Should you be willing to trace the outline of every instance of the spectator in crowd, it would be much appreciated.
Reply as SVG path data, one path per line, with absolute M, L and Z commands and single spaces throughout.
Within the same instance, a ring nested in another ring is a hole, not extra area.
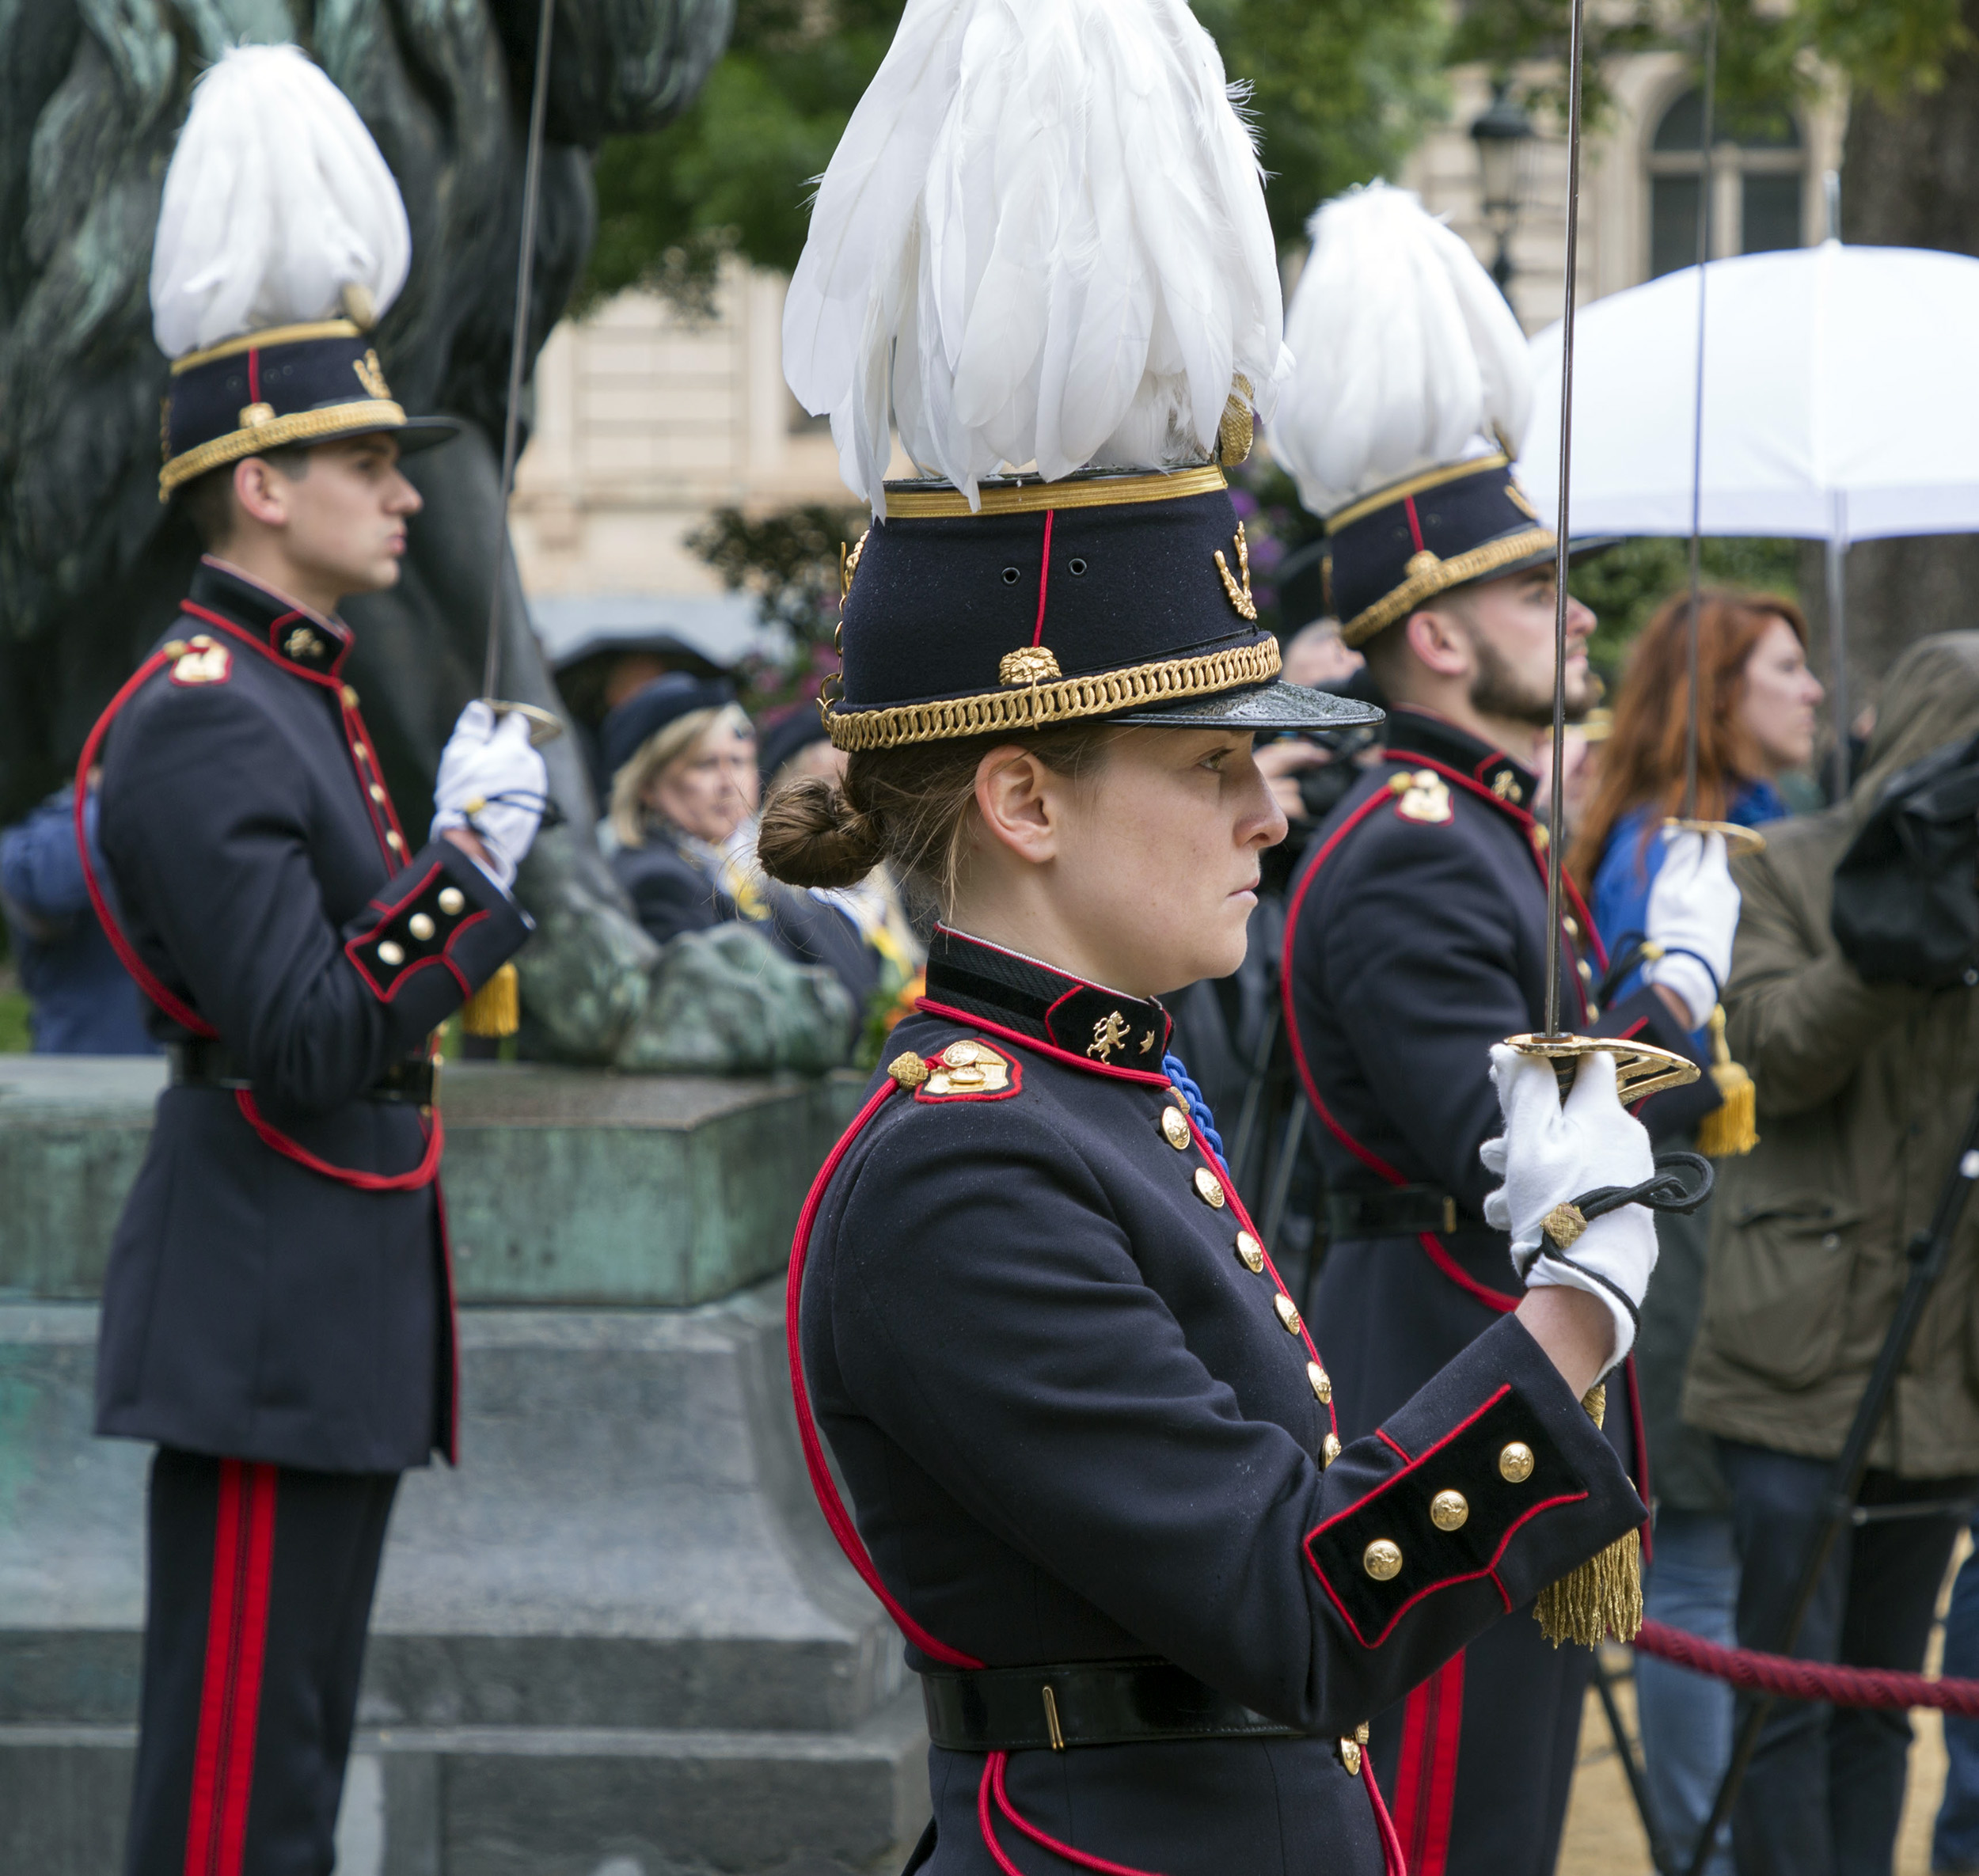
M 852 921 L 879 962 L 876 992 L 883 1005 L 883 1019 L 889 1028 L 921 993 L 932 909 L 927 910 L 928 926 L 917 929 L 891 866 L 883 861 L 857 886 L 840 889 L 810 888 L 812 898 L 837 909 Z M 766 800 L 777 788 L 807 776 L 841 783 L 848 755 L 832 745 L 818 708 L 807 701 L 764 725 L 758 746 L 762 798 Z
M 1645 1575 L 1645 1611 L 1652 1619 L 1717 1642 L 1734 1639 L 1739 1570 L 1729 1502 L 1709 1437 L 1682 1425 L 1678 1411 L 1685 1371 L 1696 1333 L 1709 1229 L 1709 1206 L 1691 1215 L 1658 1214 L 1658 1273 L 1644 1306 L 1635 1351 L 1654 1493 L 1653 1560 Z M 1661 608 L 1633 647 L 1586 808 L 1578 818 L 1569 869 L 1593 886 L 1590 909 L 1608 952 L 1618 959 L 1647 930 L 1649 893 L 1664 860 L 1663 818 L 1684 811 L 1688 716 L 1689 598 L 1684 594 Z M 1705 592 L 1698 608 L 1697 814 L 1757 827 L 1786 813 L 1775 778 L 1811 762 L 1821 686 L 1806 667 L 1805 619 L 1783 598 Z M 1730 1753 L 1734 1704 L 1729 1687 L 1648 1656 L 1639 1656 L 1635 1672 L 1650 1795 L 1662 1837 L 1687 1867 Z M 1709 1876 L 1731 1876 L 1729 1843 L 1714 1851 Z
M 1922 639 L 1890 671 L 1863 772 L 1843 803 L 1769 830 L 1766 850 L 1739 864 L 1743 908 L 1725 1001 L 1732 1050 L 1757 1082 L 1759 1145 L 1748 1156 L 1722 1160 L 1697 1338 L 1681 1403 L 1685 1422 L 1715 1436 L 1741 1567 L 1736 1639 L 1746 1647 L 1778 1647 L 1808 1543 L 1822 1521 L 1832 1467 L 1885 1341 L 1907 1273 L 1906 1245 L 1934 1206 L 1979 1084 L 1979 1006 L 1962 985 L 1938 992 L 1863 982 L 1830 929 L 1834 870 L 1888 779 L 1931 752 L 1979 733 L 1979 632 Z M 1860 1502 L 1886 1515 L 1840 1534 L 1792 1652 L 1810 1660 L 1907 1671 L 1920 1669 L 1958 1523 L 1933 1506 L 1968 1494 L 1979 1467 L 1979 1411 L 1972 1331 L 1979 1218 L 1968 1213 L 1873 1449 Z M 1901 1810 L 1910 1726 L 1903 1715 L 1784 1701 L 1772 1709 L 1733 1817 L 1741 1876 L 1887 1876 Z
M 1336 688 L 1366 665 L 1363 654 L 1346 645 L 1338 621 L 1322 617 L 1302 627 L 1288 640 L 1283 650 L 1281 675 L 1285 682 L 1312 688 Z
M 648 933 L 663 944 L 683 933 L 738 921 L 757 925 L 782 953 L 796 963 L 832 969 L 862 1012 L 879 986 L 879 958 L 848 911 L 765 879 L 754 860 L 754 829 L 761 787 L 755 732 L 726 680 L 673 673 L 653 679 L 613 708 L 601 726 L 601 743 L 612 779 L 610 829 L 617 845 L 610 862 Z
M 143 998 L 118 958 L 95 914 L 87 892 L 75 834 L 74 788 L 66 787 L 47 799 L 22 822 L 0 834 L 0 898 L 22 986 L 31 1001 L 30 1026 L 34 1051 L 38 1054 L 148 1054 L 159 1052 L 145 1026 Z M 97 804 L 93 775 L 84 811 L 85 837 L 100 879 L 104 872 L 97 834 Z

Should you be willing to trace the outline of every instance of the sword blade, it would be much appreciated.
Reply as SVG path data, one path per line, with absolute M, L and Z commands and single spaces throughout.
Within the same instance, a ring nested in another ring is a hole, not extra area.
M 1714 186 L 1713 158 L 1718 0 L 1710 0 L 1707 14 L 1703 93 L 1698 227 L 1696 355 L 1694 381 L 1691 523 L 1688 555 L 1688 698 L 1683 818 L 1697 818 L 1701 583 L 1701 473 L 1704 404 L 1707 275 L 1710 259 Z
M 555 0 L 541 0 L 527 139 L 513 329 L 504 419 L 495 575 L 489 610 L 482 697 L 494 699 L 499 676 L 502 598 L 513 552 L 508 521 L 518 450 L 520 402 L 527 351 L 527 342 Z
M 1578 252 L 1585 0 L 1574 0 L 1571 17 L 1568 70 L 1568 160 L 1559 463 L 1555 638 L 1555 662 L 1552 723 L 1552 758 L 1547 856 L 1548 918 L 1545 1035 L 1555 1037 L 1564 1033 L 1561 1024 L 1562 912 L 1564 748 L 1572 404 Z

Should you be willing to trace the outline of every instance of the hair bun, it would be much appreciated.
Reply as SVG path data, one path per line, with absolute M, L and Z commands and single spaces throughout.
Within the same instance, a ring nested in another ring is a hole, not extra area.
M 765 872 L 776 879 L 796 887 L 829 888 L 853 886 L 865 878 L 883 858 L 885 849 L 879 828 L 872 818 L 853 808 L 838 785 L 819 777 L 796 779 L 776 789 L 762 810 L 758 837 L 758 856 Z

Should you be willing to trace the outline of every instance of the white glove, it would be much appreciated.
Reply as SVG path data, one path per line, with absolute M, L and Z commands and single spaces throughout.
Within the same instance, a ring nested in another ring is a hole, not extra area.
M 450 828 L 467 828 L 477 835 L 490 856 L 488 871 L 505 892 L 512 887 L 518 867 L 535 837 L 547 798 L 547 771 L 543 759 L 530 742 L 530 722 L 518 711 L 498 721 L 488 703 L 477 699 L 465 708 L 441 756 L 435 790 L 435 835 Z
M 1738 890 L 1730 878 L 1723 836 L 1675 831 L 1667 834 L 1664 861 L 1650 889 L 1646 917 L 1647 939 L 1666 954 L 1643 966 L 1644 979 L 1675 993 L 1690 1012 L 1692 1030 L 1700 1029 L 1708 1021 L 1730 971 L 1741 901 Z
M 1563 1105 L 1552 1063 L 1500 1045 L 1491 1049 L 1492 1075 L 1506 1126 L 1504 1136 L 1485 1142 L 1480 1153 L 1487 1169 L 1506 1181 L 1484 1201 L 1487 1222 L 1512 1235 L 1512 1261 L 1528 1287 L 1566 1286 L 1582 1289 L 1607 1303 L 1615 1320 L 1616 1343 L 1607 1369 L 1622 1361 L 1633 1344 L 1638 1312 L 1658 1257 L 1654 1217 L 1645 1206 L 1633 1203 L 1590 1221 L 1570 1247 L 1559 1247 L 1544 1233 L 1544 1222 L 1555 1208 L 1601 1187 L 1634 1187 L 1654 1175 L 1654 1163 L 1647 1133 L 1618 1101 L 1614 1056 L 1603 1051 L 1579 1058 L 1575 1082 Z

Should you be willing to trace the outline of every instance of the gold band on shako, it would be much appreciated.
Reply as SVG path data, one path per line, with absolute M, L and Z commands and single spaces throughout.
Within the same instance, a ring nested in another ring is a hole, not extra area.
M 854 753 L 990 734 L 1008 734 L 1175 705 L 1271 684 L 1281 669 L 1278 640 L 1259 627 L 1246 541 L 1221 466 L 1214 461 L 1165 472 L 1088 472 L 1048 482 L 1032 475 L 985 480 L 973 507 L 960 490 L 936 480 L 889 483 L 884 519 L 877 519 L 845 562 L 840 638 L 844 666 L 820 701 L 821 716 L 834 746 Z
M 228 463 L 273 450 L 379 431 L 395 432 L 403 453 L 442 441 L 458 428 L 450 419 L 410 419 L 390 389 L 367 331 L 353 320 L 337 318 L 264 328 L 184 355 L 172 363 L 172 385 L 161 412 L 163 464 L 159 479 L 161 501 L 187 483 Z
M 1356 647 L 1428 601 L 1457 587 L 1543 560 L 1556 553 L 1556 540 L 1518 485 L 1506 455 L 1498 453 L 1431 468 L 1365 496 L 1327 517 L 1328 583 L 1346 644 Z
M 1267 636 L 1260 641 L 1199 656 L 1163 660 L 1095 675 L 1043 682 L 1017 680 L 1014 688 L 996 693 L 860 712 L 834 711 L 827 703 L 822 712 L 834 746 L 849 752 L 993 733 L 1017 732 L 1082 719 L 1107 716 L 1138 705 L 1167 703 L 1266 682 L 1279 673 L 1282 661 L 1277 640 Z M 1014 671 L 1022 671 L 1021 651 L 1009 657 Z

